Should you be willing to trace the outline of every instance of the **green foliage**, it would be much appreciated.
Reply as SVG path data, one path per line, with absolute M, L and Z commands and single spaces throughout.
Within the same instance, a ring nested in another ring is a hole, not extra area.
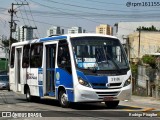
M 151 27 L 144 27 L 144 26 L 137 28 L 137 31 L 142 30 L 143 31 L 160 31 L 160 30 L 156 30 L 158 29 L 156 27 L 152 25 Z
M 138 71 L 138 65 L 136 64 L 131 64 L 131 70 L 134 77 L 137 73 Z
M 9 40 L 3 40 L 2 43 L 4 46 L 5 47 L 9 47 Z M 17 40 L 12 38 L 10 42 L 11 42 L 11 44 L 19 41 L 17 41 Z
M 152 68 L 155 68 L 156 66 L 155 62 L 156 64 L 156 57 L 151 55 L 144 55 L 142 58 L 143 63 L 149 64 Z
M 8 68 L 8 62 L 5 60 L 0 60 L 0 70 L 7 70 Z

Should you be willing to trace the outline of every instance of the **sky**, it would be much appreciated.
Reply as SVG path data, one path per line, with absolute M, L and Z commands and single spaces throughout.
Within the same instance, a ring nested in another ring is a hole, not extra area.
M 160 21 L 160 0 L 0 0 L 0 36 L 1 36 L 5 35 L 9 37 L 9 27 L 10 15 L 8 12 L 9 9 L 11 9 L 11 4 L 14 3 L 14 4 L 19 3 L 27 3 L 30 5 L 14 5 L 15 12 L 16 11 L 18 11 L 14 15 L 14 19 L 17 24 L 17 26 L 21 26 L 26 25 L 35 27 L 35 25 L 38 29 L 34 31 L 34 36 L 39 37 L 46 37 L 47 31 L 48 28 L 52 26 L 59 26 L 65 30 L 65 33 L 67 33 L 67 29 L 76 26 L 82 27 L 84 29 L 88 32 L 95 32 L 95 28 L 100 24 L 108 24 L 112 26 L 114 26 L 115 23 L 127 21 L 126 22 L 132 21 L 130 22 L 149 21 Z

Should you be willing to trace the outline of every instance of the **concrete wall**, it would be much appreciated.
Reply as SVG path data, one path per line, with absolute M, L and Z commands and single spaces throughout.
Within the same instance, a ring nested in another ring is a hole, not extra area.
M 139 65 L 138 68 L 138 72 L 137 77 L 138 75 L 136 82 L 133 83 L 135 83 L 134 88 L 133 94 L 139 95 L 142 96 L 151 96 L 156 98 L 160 98 L 160 89 L 158 89 L 157 90 L 156 85 L 159 85 L 160 87 L 160 72 L 157 71 L 157 69 L 152 69 L 151 67 L 142 65 Z M 158 77 L 158 81 L 157 79 Z M 157 82 L 159 83 L 156 83 Z
M 144 55 L 146 54 L 153 53 L 157 52 L 160 47 L 160 32 L 146 32 L 142 31 L 140 35 L 140 56 L 139 56 L 140 58 Z M 131 59 L 135 59 L 138 58 L 138 54 L 139 42 L 139 32 L 134 32 L 134 33 L 129 35 L 129 43 L 130 57 Z

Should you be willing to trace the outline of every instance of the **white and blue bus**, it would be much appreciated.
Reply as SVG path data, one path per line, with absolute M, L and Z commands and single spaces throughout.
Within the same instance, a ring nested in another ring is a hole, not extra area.
M 86 33 L 82 34 L 72 34 L 57 36 L 48 37 L 39 39 L 15 43 L 13 43 L 11 47 L 10 66 L 10 89 L 16 92 L 19 92 L 26 95 L 26 99 L 29 101 L 33 100 L 35 97 L 44 98 L 53 98 L 59 100 L 62 107 L 68 107 L 70 102 L 105 102 L 106 105 L 111 108 L 114 108 L 118 106 L 120 100 L 127 100 L 131 98 L 131 70 L 127 59 L 126 54 L 120 42 L 116 37 L 105 35 L 93 34 Z

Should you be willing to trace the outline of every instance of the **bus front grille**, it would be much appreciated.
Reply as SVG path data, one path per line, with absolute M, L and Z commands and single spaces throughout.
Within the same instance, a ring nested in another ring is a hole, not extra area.
M 99 99 L 103 99 L 104 97 L 111 96 L 117 96 L 119 93 L 119 91 L 114 91 L 116 92 L 96 92 L 99 97 Z
M 110 83 L 110 86 L 108 87 L 106 87 L 106 83 L 92 83 L 93 90 L 94 89 L 120 89 L 122 87 L 120 87 L 122 83 L 121 82 L 119 83 Z

